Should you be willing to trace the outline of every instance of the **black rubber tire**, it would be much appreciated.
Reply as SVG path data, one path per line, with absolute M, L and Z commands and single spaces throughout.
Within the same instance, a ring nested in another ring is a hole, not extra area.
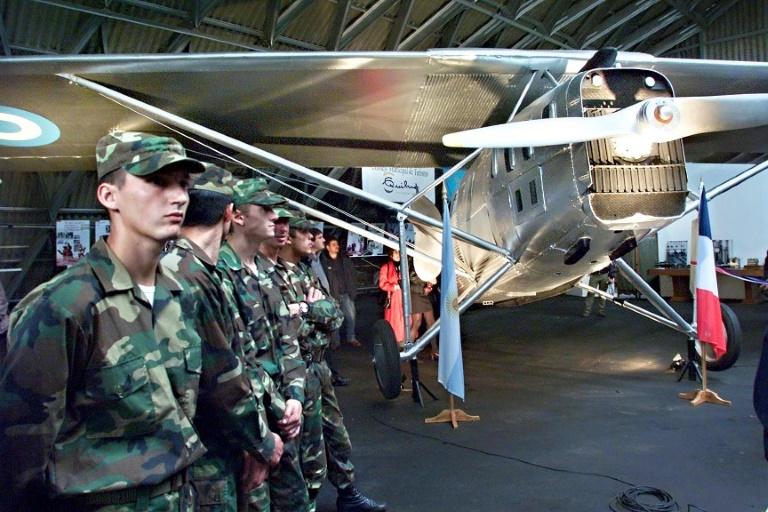
M 383 396 L 387 399 L 392 399 L 396 398 L 400 395 L 401 387 L 401 369 L 399 353 L 393 329 L 386 320 L 380 319 L 373 324 L 373 364 L 376 376 L 378 386 Z
M 730 307 L 721 303 L 721 311 L 726 340 L 726 353 L 718 359 L 714 359 L 714 355 L 710 355 L 706 357 L 707 365 L 707 369 L 713 371 L 723 371 L 732 367 L 738 359 L 741 351 L 743 335 L 738 318 Z M 696 343 L 696 362 L 701 364 L 701 346 L 699 342 Z

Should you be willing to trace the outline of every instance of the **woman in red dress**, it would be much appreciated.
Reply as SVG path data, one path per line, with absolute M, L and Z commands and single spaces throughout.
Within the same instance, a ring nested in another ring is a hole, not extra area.
M 387 293 L 387 299 L 385 303 L 384 318 L 391 325 L 395 335 L 395 338 L 399 346 L 403 345 L 406 336 L 402 295 L 400 284 L 401 280 L 400 259 L 400 252 L 391 248 L 387 248 L 387 252 L 389 256 L 389 260 L 381 267 L 379 275 L 379 287 Z

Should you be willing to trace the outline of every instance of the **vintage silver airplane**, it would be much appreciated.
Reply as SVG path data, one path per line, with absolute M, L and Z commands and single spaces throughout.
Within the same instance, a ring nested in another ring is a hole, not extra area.
M 247 164 L 265 162 L 314 183 L 392 209 L 418 226 L 416 249 L 398 245 L 414 256 L 418 272 L 435 276 L 439 271 L 441 227 L 436 209 L 422 198 L 402 206 L 366 193 L 294 162 L 314 167 L 440 167 L 469 168 L 452 202 L 452 225 L 463 310 L 473 302 L 521 304 L 554 296 L 580 284 L 582 277 L 616 260 L 621 270 L 660 311 L 658 315 L 621 300 L 618 304 L 679 330 L 695 342 L 697 332 L 620 259 L 645 236 L 696 208 L 697 196 L 688 190 L 685 151 L 698 157 L 733 151 L 763 153 L 768 111 L 768 64 L 666 59 L 608 49 L 597 51 L 436 50 L 414 53 L 264 53 L 0 58 L 0 160 L 4 171 L 92 171 L 94 142 L 111 128 L 161 132 L 175 131 L 207 140 L 209 154 Z M 391 332 L 377 326 L 375 364 L 381 391 L 390 399 L 400 391 L 400 360 L 412 359 L 437 331 L 436 327 L 399 355 Z M 741 335 L 736 316 L 723 305 L 729 352 L 707 365 L 715 370 L 729 368 L 738 356 Z M 760 165 L 710 192 L 710 198 L 765 169 Z M 350 224 L 297 204 L 313 215 L 352 230 Z M 394 240 L 378 236 L 377 241 L 397 247 Z

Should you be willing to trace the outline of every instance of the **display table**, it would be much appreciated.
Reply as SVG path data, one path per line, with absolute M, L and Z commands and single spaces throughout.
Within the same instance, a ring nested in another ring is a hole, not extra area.
M 738 280 L 718 272 L 717 277 L 719 295 L 721 299 L 729 299 L 740 300 L 745 304 L 755 304 L 760 302 L 760 296 L 758 286 L 753 283 Z M 670 302 L 685 302 L 693 300 L 690 289 L 690 268 L 653 268 L 648 270 L 648 276 L 658 276 L 670 279 L 672 285 L 671 289 Z M 746 266 L 742 268 L 729 268 L 727 271 L 735 275 L 762 278 L 764 269 L 760 266 Z

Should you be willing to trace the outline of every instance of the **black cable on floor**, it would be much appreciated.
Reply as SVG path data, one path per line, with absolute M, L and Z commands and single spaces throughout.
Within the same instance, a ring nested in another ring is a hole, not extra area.
M 629 489 L 619 494 L 614 498 L 614 502 L 609 505 L 612 511 L 617 512 L 625 511 L 634 512 L 679 512 L 680 508 L 671 495 L 661 490 L 655 488 L 642 486 L 637 486 Z M 646 498 L 651 496 L 655 502 L 651 504 L 644 500 L 640 501 L 641 498 Z M 622 508 L 614 508 L 614 503 Z
M 637 486 L 612 476 L 600 473 L 567 470 L 534 463 L 517 457 L 507 456 L 450 442 L 437 437 L 406 430 L 387 423 L 375 416 L 371 415 L 374 420 L 381 424 L 394 430 L 415 436 L 430 439 L 448 445 L 482 454 L 518 462 L 527 465 L 551 471 L 569 474 L 595 476 L 612 480 L 621 483 L 632 486 L 629 490 L 618 495 L 614 498 L 614 502 L 624 507 L 625 503 L 630 507 L 640 507 L 634 508 L 615 509 L 612 504 L 608 504 L 613 512 L 679 512 L 680 508 L 670 495 L 663 491 L 649 487 Z M 655 495 L 661 502 L 657 505 L 645 505 L 638 503 L 635 498 L 642 494 Z M 695 509 L 701 512 L 707 512 L 694 505 L 688 504 L 688 512 Z M 653 508 L 659 506 L 674 507 L 672 508 Z

